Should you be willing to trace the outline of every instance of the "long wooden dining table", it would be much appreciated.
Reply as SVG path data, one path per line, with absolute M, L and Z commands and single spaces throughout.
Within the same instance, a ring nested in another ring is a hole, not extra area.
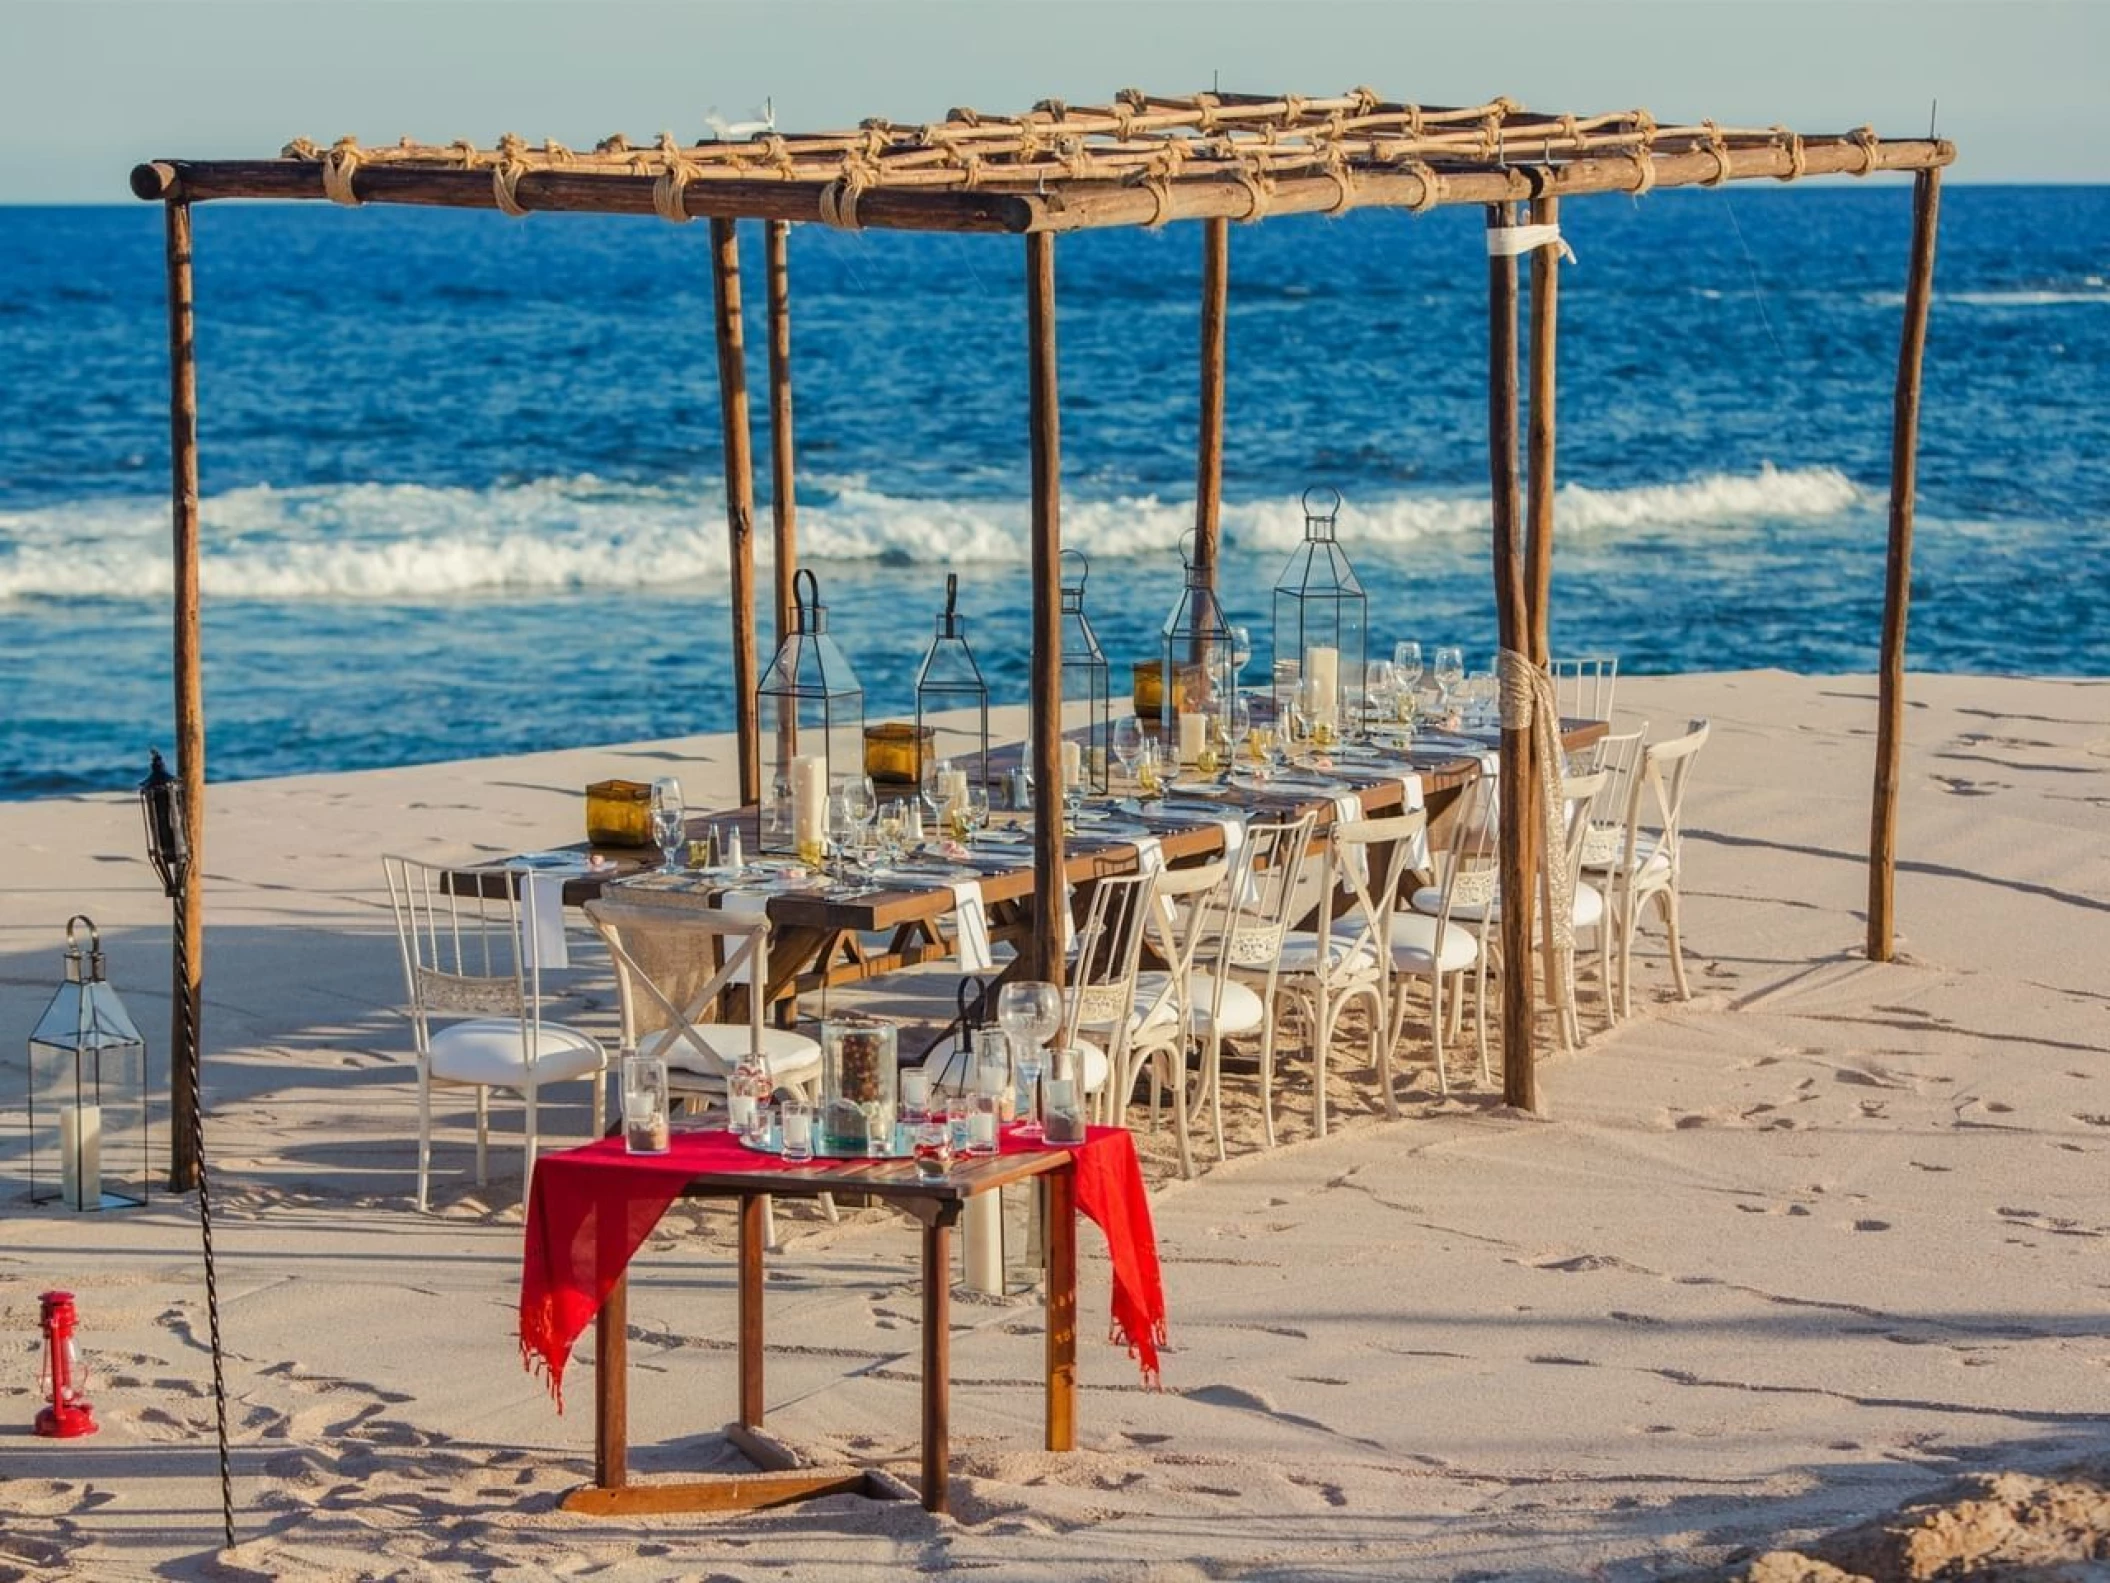
M 890 880 L 770 884 L 765 911 L 772 925 L 765 1002 L 787 1017 L 798 994 L 951 957 L 955 950 L 938 925 L 955 910 L 954 882 L 972 876 L 988 913 L 992 941 L 1018 941 L 1031 929 L 1036 883 L 1030 846 L 1004 840 L 1010 829 L 1030 828 L 1031 812 L 1000 814 L 981 845 L 898 866 Z M 1344 796 L 1352 794 L 1365 817 L 1397 812 L 1406 801 L 1408 777 L 1417 778 L 1436 841 L 1452 800 L 1493 759 L 1496 738 L 1452 737 L 1422 740 L 1407 755 L 1347 747 L 1314 767 L 1296 767 L 1261 783 L 1235 776 L 1209 786 L 1179 785 L 1161 802 L 1119 801 L 1117 833 L 1105 833 L 1085 818 L 1065 840 L 1064 880 L 1080 894 L 1102 876 L 1134 872 L 1141 859 L 1135 827 L 1145 830 L 1168 866 L 1207 860 L 1226 848 L 1223 820 L 1263 821 L 1316 813 L 1315 840 L 1323 840 Z M 695 871 L 672 883 L 628 884 L 659 866 L 633 849 L 581 845 L 564 849 L 581 861 L 562 884 L 565 905 L 580 906 L 614 886 L 627 901 L 675 906 L 715 906 L 744 886 L 740 877 Z M 737 824 L 746 852 L 763 853 L 760 809 L 752 805 L 691 816 L 689 834 Z M 1563 721 L 1563 743 L 1571 752 L 1596 740 L 1609 729 L 1603 721 Z M 506 860 L 491 864 L 492 885 L 509 883 Z

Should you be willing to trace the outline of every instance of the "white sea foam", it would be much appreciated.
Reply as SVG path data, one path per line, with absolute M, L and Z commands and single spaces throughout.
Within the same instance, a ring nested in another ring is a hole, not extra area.
M 723 583 L 727 562 L 722 496 L 684 485 L 635 486 L 576 476 L 476 489 L 399 484 L 247 488 L 208 498 L 203 505 L 204 585 L 211 597 L 276 602 L 306 599 L 441 600 L 466 595 Z M 159 599 L 170 590 L 166 506 L 125 499 L 0 513 L 0 599 Z M 801 555 L 819 561 L 915 564 L 1016 563 L 1025 560 L 1028 517 L 1025 501 L 889 496 L 857 478 L 817 479 L 798 516 Z M 1766 468 L 1754 474 L 1713 474 L 1682 482 L 1614 489 L 1564 485 L 1556 511 L 1563 533 L 1693 532 L 1747 523 L 1825 519 L 1876 498 L 1833 468 Z M 1462 544 L 1488 532 L 1486 500 L 1468 495 L 1396 495 L 1349 502 L 1340 519 L 1343 538 L 1376 549 Z M 1064 542 L 1097 558 L 1162 555 L 1192 523 L 1191 501 L 1141 497 L 1064 501 Z M 1289 497 L 1225 506 L 1224 532 L 1232 549 L 1285 550 L 1303 534 L 1299 502 Z

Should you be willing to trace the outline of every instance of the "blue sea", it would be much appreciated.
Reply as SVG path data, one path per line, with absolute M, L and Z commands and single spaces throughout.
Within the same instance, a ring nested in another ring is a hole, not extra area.
M 209 774 L 217 780 L 377 766 L 719 730 L 732 722 L 724 514 L 706 226 L 636 219 L 333 207 L 206 205 L 196 215 Z M 1556 651 L 1614 650 L 1629 672 L 1755 667 L 1868 672 L 1877 659 L 1894 366 L 1909 245 L 1909 188 L 1875 182 L 1677 192 L 1570 203 L 1561 305 L 1559 494 L 1553 628 Z M 1317 483 L 1344 494 L 1339 535 L 1372 593 L 1374 636 L 1494 647 L 1485 431 L 1485 268 L 1478 212 L 1289 218 L 1231 232 L 1224 595 L 1266 652 L 1269 591 L 1301 531 L 1300 492 Z M 0 208 L 0 798 L 130 787 L 171 732 L 166 345 L 158 207 Z M 1025 692 L 1027 435 L 1021 241 L 802 229 L 791 241 L 801 548 L 878 718 L 904 711 L 949 569 L 959 571 L 972 640 L 999 702 Z M 1910 664 L 1939 671 L 2110 674 L 2110 189 L 1949 186 L 1927 360 Z M 1194 490 L 1199 229 L 1067 237 L 1057 246 L 1065 539 L 1091 556 L 1088 608 L 1122 683 L 1176 597 Z M 761 541 L 769 537 L 765 343 L 759 234 L 745 257 Z

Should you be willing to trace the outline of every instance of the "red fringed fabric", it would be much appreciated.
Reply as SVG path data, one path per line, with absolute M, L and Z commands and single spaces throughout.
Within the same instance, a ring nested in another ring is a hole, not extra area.
M 668 1154 L 630 1155 L 618 1137 L 542 1157 L 535 1168 L 525 1229 L 518 1336 L 525 1366 L 544 1375 L 561 1412 L 563 1374 L 573 1348 L 647 1236 L 691 1178 L 716 1170 L 793 1169 L 780 1160 L 748 1149 L 723 1131 L 675 1132 Z M 1113 1333 L 1139 1362 L 1147 1386 L 1158 1384 L 1158 1346 L 1164 1343 L 1166 1313 L 1152 1223 L 1132 1140 L 1122 1128 L 1094 1128 L 1076 1149 L 1076 1207 L 1106 1234 L 1113 1275 Z M 1026 1152 L 1044 1146 L 1005 1135 L 1003 1152 Z

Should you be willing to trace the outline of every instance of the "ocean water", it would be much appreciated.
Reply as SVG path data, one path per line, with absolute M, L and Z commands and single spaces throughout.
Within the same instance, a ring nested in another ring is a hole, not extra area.
M 197 214 L 208 769 L 217 780 L 677 735 L 731 724 L 725 535 L 706 227 L 640 220 L 307 206 L 205 206 Z M 1554 647 L 1616 651 L 1630 672 L 1761 666 L 1865 672 L 1877 658 L 1894 365 L 1910 230 L 1906 186 L 1851 183 L 1664 193 L 1570 203 L 1562 294 Z M 1233 230 L 1225 473 L 1225 601 L 1266 650 L 1269 591 L 1301 529 L 1300 491 L 1329 484 L 1346 496 L 1339 535 L 1371 591 L 1373 636 L 1494 647 L 1485 436 L 1485 269 L 1476 211 L 1289 219 Z M 166 376 L 159 210 L 0 208 L 0 797 L 129 787 L 170 734 Z M 800 542 L 877 719 L 905 711 L 948 570 L 958 570 L 973 643 L 999 702 L 1024 696 L 1027 609 L 1023 244 L 1016 239 L 832 233 L 806 226 L 792 239 Z M 2110 673 L 2110 189 L 1948 188 L 1926 369 L 1910 664 L 1940 671 Z M 1176 597 L 1193 494 L 1199 230 L 1066 237 L 1057 247 L 1065 540 L 1092 557 L 1087 605 L 1122 683 Z M 769 523 L 760 236 L 745 258 L 762 540 Z

